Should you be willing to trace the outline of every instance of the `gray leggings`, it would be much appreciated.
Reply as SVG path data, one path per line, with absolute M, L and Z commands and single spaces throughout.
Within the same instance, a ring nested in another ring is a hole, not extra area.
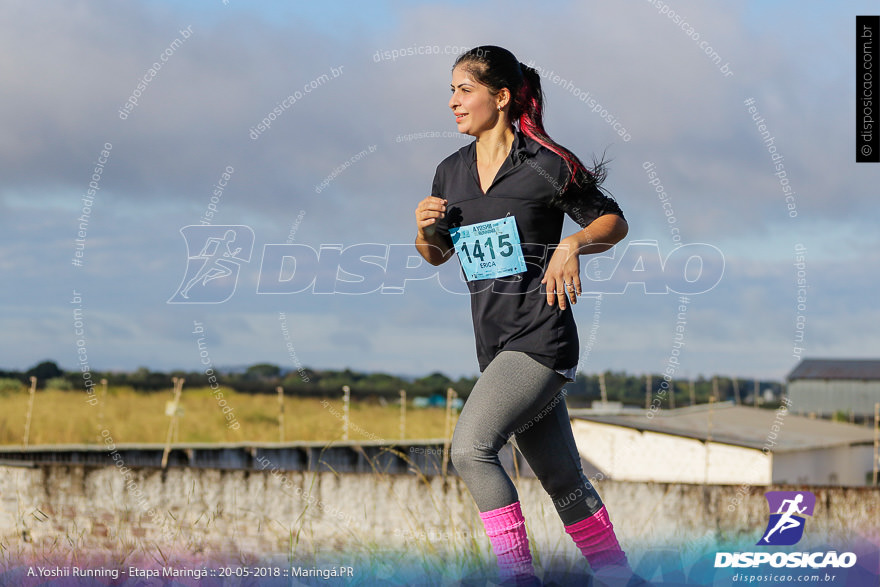
M 562 375 L 519 351 L 503 351 L 494 358 L 481 375 L 465 403 L 454 432 L 451 449 L 453 465 L 468 487 L 481 513 L 508 506 L 519 499 L 514 485 L 500 463 L 497 453 L 515 433 L 517 446 L 551 498 L 563 523 L 568 526 L 589 517 L 602 507 L 601 499 L 583 473 L 564 398 L 560 392 L 566 380 Z

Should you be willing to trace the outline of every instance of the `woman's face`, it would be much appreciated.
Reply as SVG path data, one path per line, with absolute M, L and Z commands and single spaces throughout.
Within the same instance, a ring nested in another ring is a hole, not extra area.
M 459 133 L 476 136 L 496 126 L 502 114 L 498 107 L 504 98 L 503 92 L 495 96 L 490 93 L 488 87 L 474 80 L 473 76 L 460 64 L 452 71 L 452 96 L 448 104 L 455 115 Z

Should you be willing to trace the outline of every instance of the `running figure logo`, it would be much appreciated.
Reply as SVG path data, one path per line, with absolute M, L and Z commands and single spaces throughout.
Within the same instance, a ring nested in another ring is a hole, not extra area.
M 795 544 L 802 538 L 805 524 L 805 516 L 812 516 L 815 504 L 815 496 L 809 491 L 770 491 L 765 494 L 771 512 L 766 530 L 757 545 L 771 545 L 778 546 Z
M 253 249 L 255 237 L 251 228 L 243 225 L 189 225 L 180 229 L 186 243 L 188 260 L 185 275 L 175 294 L 168 300 L 168 304 L 189 303 L 222 303 L 232 297 L 236 287 L 241 264 L 249 262 Z

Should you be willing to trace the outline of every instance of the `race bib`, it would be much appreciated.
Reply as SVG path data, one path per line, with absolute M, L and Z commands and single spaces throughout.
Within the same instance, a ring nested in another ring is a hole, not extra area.
M 468 281 L 504 277 L 525 272 L 526 268 L 515 218 L 510 216 L 500 219 L 465 226 L 449 228 L 449 233 L 461 263 L 462 268 Z

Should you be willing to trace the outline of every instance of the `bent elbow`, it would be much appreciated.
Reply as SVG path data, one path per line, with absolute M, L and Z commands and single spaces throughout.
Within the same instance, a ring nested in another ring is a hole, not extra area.
M 619 242 L 624 239 L 627 235 L 629 230 L 628 223 L 623 218 L 619 217 L 618 218 L 615 229 L 615 244 Z

